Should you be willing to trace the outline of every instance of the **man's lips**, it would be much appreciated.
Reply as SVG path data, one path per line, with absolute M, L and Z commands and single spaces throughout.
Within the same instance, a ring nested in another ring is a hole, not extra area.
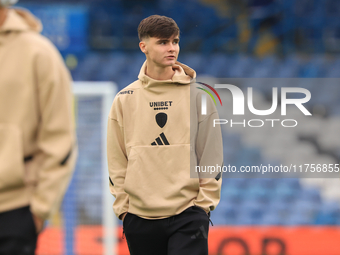
M 166 56 L 166 58 L 173 59 L 175 59 L 175 56 Z

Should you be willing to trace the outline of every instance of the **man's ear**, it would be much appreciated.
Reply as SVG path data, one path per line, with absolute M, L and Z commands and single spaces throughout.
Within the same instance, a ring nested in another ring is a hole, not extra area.
M 139 44 L 140 50 L 145 54 L 147 54 L 147 45 L 145 41 L 141 41 Z

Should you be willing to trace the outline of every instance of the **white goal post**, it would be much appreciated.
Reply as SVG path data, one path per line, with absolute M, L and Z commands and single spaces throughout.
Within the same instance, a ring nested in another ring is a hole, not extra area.
M 109 180 L 107 158 L 106 149 L 107 151 L 107 123 L 108 117 L 113 100 L 117 92 L 117 85 L 112 82 L 73 82 L 73 94 L 78 98 L 98 96 L 102 97 L 101 138 L 101 146 L 102 150 L 101 159 L 102 170 L 101 168 L 102 182 L 102 189 L 103 199 L 102 203 L 103 245 L 103 255 L 116 255 L 117 239 L 116 235 L 117 221 L 115 218 L 112 207 L 114 199 L 109 190 Z

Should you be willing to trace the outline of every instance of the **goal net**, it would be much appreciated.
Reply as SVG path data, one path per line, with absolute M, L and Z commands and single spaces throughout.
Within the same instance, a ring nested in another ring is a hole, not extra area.
M 37 249 L 37 255 L 109 255 L 117 254 L 116 247 L 117 222 L 113 213 L 112 204 L 114 199 L 109 190 L 109 183 L 106 153 L 106 138 L 107 120 L 112 102 L 117 91 L 117 85 L 111 82 L 74 82 L 73 89 L 74 94 L 75 116 L 78 144 L 78 158 L 75 171 L 59 212 L 53 218 L 48 221 L 45 229 L 39 237 Z

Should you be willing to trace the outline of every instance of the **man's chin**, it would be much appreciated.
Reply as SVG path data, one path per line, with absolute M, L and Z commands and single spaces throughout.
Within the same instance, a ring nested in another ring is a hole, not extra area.
M 157 63 L 157 65 L 164 68 L 169 67 L 175 65 L 177 60 L 170 60 L 172 61 L 167 60 L 169 61 L 164 61 L 160 63 Z
M 170 60 L 172 61 L 167 61 L 165 64 L 165 66 L 171 66 L 175 65 L 176 61 L 177 60 Z

